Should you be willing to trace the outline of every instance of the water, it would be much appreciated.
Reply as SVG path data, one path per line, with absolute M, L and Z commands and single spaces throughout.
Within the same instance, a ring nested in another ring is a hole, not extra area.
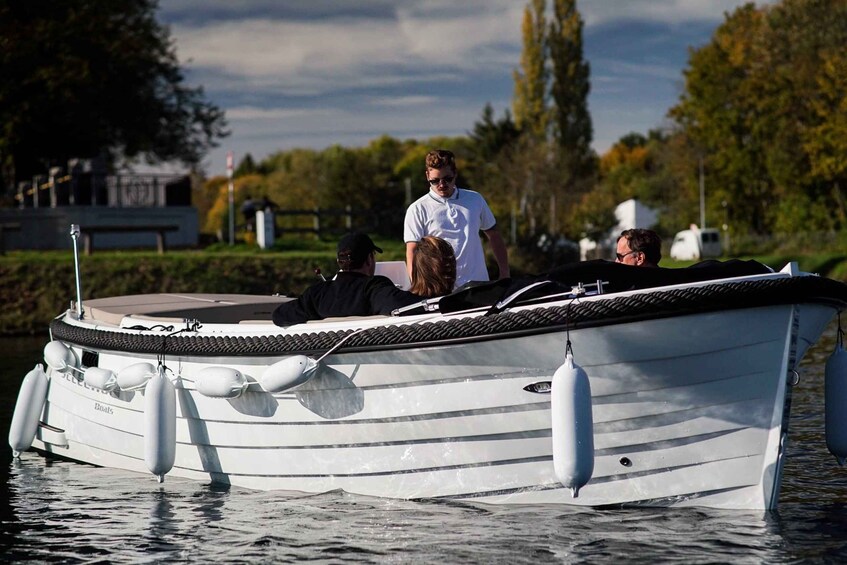
M 79 563 L 134 562 L 248 562 L 291 561 L 384 563 L 433 562 L 466 563 L 528 563 L 627 560 L 693 562 L 774 563 L 808 561 L 841 561 L 847 557 L 847 469 L 840 469 L 825 448 L 823 424 L 823 366 L 834 345 L 834 324 L 804 361 L 792 408 L 790 453 L 785 468 L 780 509 L 776 512 L 750 512 L 680 509 L 585 510 L 543 506 L 502 507 L 438 501 L 409 502 L 357 496 L 339 492 L 302 496 L 219 487 L 169 477 L 161 486 L 152 477 L 43 458 L 29 452 L 13 464 L 9 447 L 4 445 L 0 465 L 0 553 L 6 560 Z M 39 360 L 44 338 L 0 339 L 5 362 L 0 370 L 0 430 L 4 444 L 20 379 Z

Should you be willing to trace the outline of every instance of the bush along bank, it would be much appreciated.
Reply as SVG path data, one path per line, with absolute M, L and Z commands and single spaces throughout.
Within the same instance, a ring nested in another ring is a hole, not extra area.
M 297 294 L 318 280 L 314 270 L 317 266 L 328 276 L 335 273 L 336 268 L 333 254 L 292 257 L 277 255 L 211 255 L 199 253 L 170 253 L 162 256 L 105 254 L 83 258 L 80 265 L 83 300 L 122 295 L 154 293 L 240 293 L 264 295 L 278 294 Z M 0 259 L 0 298 L 5 307 L 0 312 L 0 335 L 46 333 L 50 320 L 65 310 L 76 297 L 73 261 L 69 255 L 44 258 L 7 256 Z

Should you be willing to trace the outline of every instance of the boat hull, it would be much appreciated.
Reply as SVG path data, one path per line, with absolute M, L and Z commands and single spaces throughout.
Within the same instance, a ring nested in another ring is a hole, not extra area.
M 531 334 L 363 351 L 341 351 L 325 358 L 315 377 L 292 393 L 270 394 L 253 385 L 237 399 L 208 398 L 195 390 L 190 378 L 206 366 L 225 366 L 239 371 L 256 382 L 267 367 L 285 356 L 166 356 L 165 363 L 177 382 L 176 461 L 169 475 L 254 488 L 314 492 L 342 489 L 351 493 L 400 498 L 444 498 L 499 503 L 559 503 L 585 506 L 646 505 L 763 509 L 776 506 L 792 373 L 807 347 L 816 341 L 836 309 L 821 304 L 780 305 L 712 312 Z M 51 371 L 48 395 L 34 448 L 95 465 L 147 472 L 144 460 L 144 395 L 140 392 L 107 393 L 85 386 L 72 375 Z M 595 463 L 593 476 L 576 498 L 555 479 L 549 394 L 527 390 L 549 382 L 563 360 L 568 337 L 577 362 L 587 371 L 591 385 L 594 426 Z M 117 371 L 138 361 L 156 362 L 156 356 L 99 350 L 98 366 Z

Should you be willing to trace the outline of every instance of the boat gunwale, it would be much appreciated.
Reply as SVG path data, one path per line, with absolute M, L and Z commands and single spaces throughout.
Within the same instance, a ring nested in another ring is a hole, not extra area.
M 847 284 L 812 275 L 788 276 L 784 272 L 769 275 L 707 281 L 563 300 L 547 304 L 518 306 L 487 316 L 482 308 L 439 316 L 427 315 L 413 318 L 385 317 L 393 323 L 337 329 L 297 326 L 310 331 L 292 333 L 281 328 L 278 332 L 247 335 L 242 325 L 239 332 L 222 332 L 188 335 L 183 334 L 141 333 L 124 328 L 103 329 L 69 317 L 70 312 L 53 320 L 50 327 L 52 337 L 84 348 L 109 351 L 206 357 L 243 356 L 267 357 L 296 354 L 320 354 L 337 344 L 343 337 L 351 337 L 338 351 L 365 352 L 454 345 L 664 318 L 714 311 L 760 307 L 785 304 L 814 303 L 828 305 L 840 311 L 847 307 Z

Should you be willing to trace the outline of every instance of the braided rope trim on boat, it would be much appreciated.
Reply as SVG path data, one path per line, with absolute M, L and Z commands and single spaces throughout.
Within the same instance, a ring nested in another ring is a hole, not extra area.
M 339 351 L 355 351 L 433 345 L 541 333 L 569 328 L 573 330 L 578 328 L 685 315 L 694 313 L 782 304 L 805 303 L 827 303 L 842 310 L 847 304 L 847 284 L 820 277 L 804 276 L 798 277 L 743 281 L 653 292 L 596 301 L 574 301 L 568 305 L 552 307 L 541 306 L 524 311 L 407 325 L 393 325 L 370 328 L 350 338 Z M 163 353 L 190 356 L 268 356 L 298 353 L 311 354 L 324 352 L 355 330 L 260 336 L 190 335 L 169 335 L 131 334 L 74 326 L 57 319 L 50 326 L 53 338 L 87 348 L 134 353 L 159 354 Z

